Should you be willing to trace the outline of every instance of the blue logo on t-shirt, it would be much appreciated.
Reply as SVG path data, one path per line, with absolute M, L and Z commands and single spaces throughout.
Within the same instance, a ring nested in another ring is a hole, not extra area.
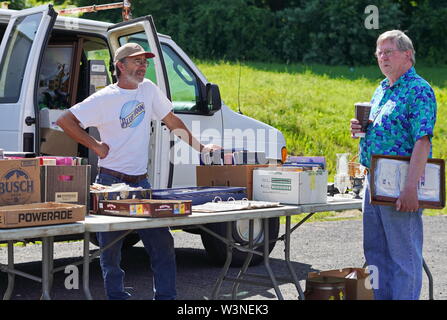
M 128 102 L 124 104 L 121 110 L 120 116 L 120 120 L 121 126 L 124 129 L 129 127 L 133 128 L 138 126 L 144 118 L 145 112 L 144 103 L 134 100 Z

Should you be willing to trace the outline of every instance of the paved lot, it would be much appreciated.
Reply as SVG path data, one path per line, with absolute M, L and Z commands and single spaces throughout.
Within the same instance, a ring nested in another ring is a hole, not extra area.
M 362 224 L 359 220 L 306 223 L 296 230 L 292 237 L 293 244 L 291 255 L 294 267 L 304 288 L 304 280 L 308 271 L 334 269 L 346 267 L 361 267 L 364 262 L 362 251 Z M 202 246 L 199 236 L 181 232 L 175 232 L 178 273 L 178 299 L 190 299 L 199 300 L 208 299 L 220 270 L 209 261 Z M 445 234 L 447 227 L 447 216 L 424 217 L 424 229 L 425 235 L 424 256 L 434 278 L 434 299 L 447 299 L 447 250 Z M 132 300 L 152 299 L 152 275 L 149 269 L 149 260 L 140 242 L 137 246 L 123 253 L 123 269 L 127 270 L 125 286 L 132 294 Z M 20 269 L 38 275 L 40 270 L 41 245 L 28 245 L 16 248 L 16 260 Z M 56 259 L 55 266 L 70 264 L 80 259 L 82 252 L 82 242 L 56 243 L 55 248 Z M 16 287 L 13 294 L 13 300 L 40 299 L 40 283 L 16 276 Z M 67 274 L 60 272 L 55 275 L 53 291 L 53 299 L 82 300 L 84 296 L 81 289 L 66 290 L 64 283 L 67 279 Z M 250 300 L 255 299 L 277 299 L 273 289 L 249 285 L 241 284 L 238 299 Z M 95 299 L 105 299 L 98 259 L 91 263 L 91 291 Z M 271 265 L 276 274 L 287 275 L 288 271 L 281 259 L 283 252 L 283 243 L 278 243 L 271 255 Z M 297 293 L 293 285 L 279 281 L 285 299 L 292 300 L 297 298 Z M 220 299 L 230 299 L 231 284 L 225 281 L 221 291 Z M 5 291 L 7 280 L 7 275 L 0 272 L 0 295 Z M 428 282 L 425 274 L 421 299 L 428 299 Z M 2 247 L 0 251 L 0 263 L 6 263 L 6 248 Z M 251 267 L 251 272 L 265 274 L 265 268 L 261 266 Z M 232 268 L 231 272 L 234 276 L 238 269 Z

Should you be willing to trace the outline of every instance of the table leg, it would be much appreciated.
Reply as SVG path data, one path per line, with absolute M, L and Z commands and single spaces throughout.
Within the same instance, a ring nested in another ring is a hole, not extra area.
M 3 300 L 8 300 L 11 298 L 15 283 L 15 274 L 8 272 L 7 271 L 8 277 L 8 285 L 3 297 Z M 8 270 L 12 270 L 14 267 L 14 245 L 13 241 L 8 241 L 7 243 L 8 257 Z
M 240 279 L 245 273 L 246 272 L 251 261 L 253 256 L 253 252 L 248 252 L 247 256 L 241 269 L 236 278 L 236 280 Z M 249 220 L 249 240 L 248 247 L 253 250 L 253 240 L 254 226 L 254 222 L 253 220 Z M 234 301 L 237 297 L 237 292 L 239 288 L 240 283 L 238 282 L 234 282 L 232 290 L 232 298 Z
M 291 216 L 286 216 L 286 227 L 285 248 L 285 259 L 290 273 L 292 277 L 299 296 L 299 300 L 304 300 L 304 294 L 301 287 L 299 283 L 299 281 L 293 268 L 291 264 L 290 257 L 290 238 L 291 230 L 290 232 L 291 222 Z
M 275 291 L 277 296 L 279 300 L 284 300 L 273 272 L 270 266 L 269 259 L 269 220 L 264 218 L 264 265 L 268 273 Z
M 87 300 L 91 300 L 93 299 L 90 291 L 89 284 L 89 264 L 90 262 L 89 251 L 90 235 L 89 231 L 84 233 L 83 254 L 83 289 Z
M 51 242 L 49 248 L 49 258 L 50 256 L 49 265 L 49 291 L 51 292 L 53 286 L 54 274 L 54 237 L 51 237 Z
M 50 293 L 50 273 L 53 256 L 50 256 L 51 250 L 50 248 L 53 244 L 53 237 L 43 237 L 42 240 L 42 293 L 41 300 L 51 300 Z
M 211 299 L 216 300 L 221 287 L 223 281 L 227 273 L 232 260 L 232 251 L 233 247 L 232 244 L 233 240 L 232 233 L 232 222 L 230 221 L 228 222 L 227 223 L 226 238 L 228 242 L 226 245 L 227 250 L 227 254 L 225 263 L 212 291 Z
M 433 291 L 433 278 L 431 273 L 424 259 L 423 260 L 423 268 L 426 273 L 426 274 L 428 278 L 429 284 L 429 300 L 434 300 Z

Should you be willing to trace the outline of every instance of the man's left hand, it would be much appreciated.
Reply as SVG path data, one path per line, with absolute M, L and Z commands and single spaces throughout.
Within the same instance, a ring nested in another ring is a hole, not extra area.
M 207 144 L 206 146 L 205 144 L 201 150 L 202 154 L 204 152 L 217 151 L 222 149 L 222 147 L 218 145 L 214 144 Z
M 413 188 L 409 189 L 405 188 L 401 193 L 397 201 L 396 202 L 396 209 L 397 211 L 408 212 L 415 212 L 419 209 L 419 205 L 417 192 L 417 188 Z

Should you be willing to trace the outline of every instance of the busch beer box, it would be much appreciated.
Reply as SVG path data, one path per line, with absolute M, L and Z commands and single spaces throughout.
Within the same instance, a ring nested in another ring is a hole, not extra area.
M 10 159 L 0 160 L 0 205 L 15 205 L 39 202 L 41 201 L 40 170 L 39 159 L 33 158 L 25 158 L 21 159 Z
M 21 205 L 4 206 L 0 207 L 0 228 L 13 228 L 48 225 L 71 223 L 84 220 L 85 218 L 86 205 L 67 204 L 51 202 L 47 202 L 45 203 L 36 203 Z
M 136 199 L 129 199 L 125 200 L 108 200 L 100 201 L 97 214 L 108 215 L 134 217 L 174 217 L 190 215 L 193 212 L 191 207 L 192 201 L 190 200 L 158 200 Z

